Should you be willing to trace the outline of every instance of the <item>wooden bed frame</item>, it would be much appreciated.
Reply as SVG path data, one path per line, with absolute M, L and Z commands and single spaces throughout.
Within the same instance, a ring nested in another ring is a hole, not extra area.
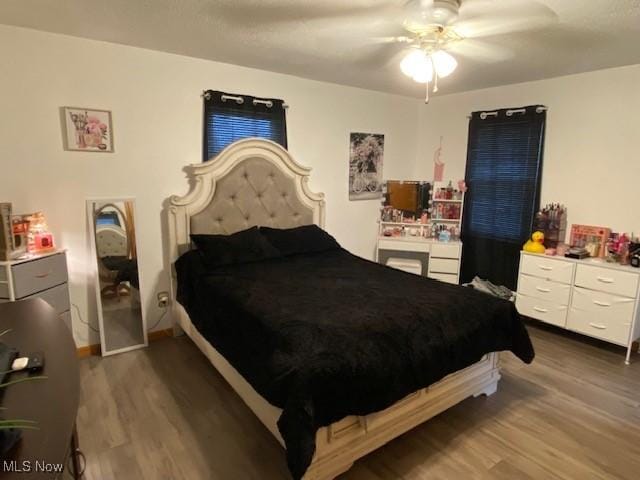
M 188 169 L 193 188 L 185 197 L 172 197 L 169 202 L 169 260 L 172 265 L 179 256 L 190 248 L 189 236 L 192 231 L 203 233 L 203 225 L 210 225 L 209 233 L 226 233 L 226 235 L 255 225 L 289 228 L 297 224 L 314 223 L 324 228 L 325 205 L 322 194 L 313 194 L 308 187 L 310 170 L 296 163 L 287 151 L 275 143 L 261 139 L 240 140 L 206 163 L 192 165 Z M 499 353 L 489 353 L 477 363 L 399 401 L 385 410 L 364 416 L 350 416 L 318 430 L 316 435 L 316 451 L 311 465 L 303 478 L 306 480 L 331 480 L 351 467 L 354 461 L 470 396 L 490 395 L 496 391 L 499 379 Z M 186 333 L 247 405 L 284 447 L 284 443 L 276 425 L 282 410 L 270 404 L 211 346 L 211 344 L 197 331 L 183 307 L 175 300 L 175 276 L 172 274 L 172 313 L 176 334 Z M 287 198 L 286 192 L 295 192 L 295 198 L 281 205 L 285 209 L 284 214 L 272 210 L 276 204 L 263 201 L 264 196 Z M 262 178 L 266 170 L 269 177 L 276 180 L 261 188 L 240 188 L 237 186 L 247 184 L 247 178 Z M 222 207 L 233 209 L 234 205 L 243 217 L 233 216 L 227 223 L 219 216 Z M 203 221 L 209 211 L 216 219 Z M 196 229 L 193 217 L 198 216 L 198 228 Z M 245 183 L 239 183 L 238 178 L 245 178 Z M 235 194 L 244 197 L 236 199 Z

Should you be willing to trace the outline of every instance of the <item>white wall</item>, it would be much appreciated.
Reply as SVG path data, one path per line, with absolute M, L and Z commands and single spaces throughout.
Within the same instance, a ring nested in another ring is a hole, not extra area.
M 421 106 L 419 156 L 413 176 L 417 178 L 431 178 L 433 170 L 432 157 L 442 134 L 443 138 L 443 159 L 446 163 L 445 178 L 464 179 L 468 133 L 468 115 L 474 111 L 542 104 L 549 108 L 547 125 L 541 196 L 542 204 L 553 202 L 562 203 L 568 206 L 568 223 L 609 226 L 616 231 L 640 233 L 640 213 L 637 206 L 640 175 L 640 65 L 636 65 L 546 80 L 513 85 L 433 98 L 430 104 Z
M 288 104 L 289 149 L 298 161 L 313 168 L 311 188 L 327 194 L 327 229 L 350 251 L 370 259 L 374 252 L 378 201 L 349 202 L 347 189 L 349 133 L 354 130 L 386 134 L 384 176 L 398 179 L 411 175 L 417 153 L 417 128 L 420 107 L 417 100 L 186 57 L 0 25 L 0 104 L 2 115 L 0 134 L 0 200 L 12 201 L 17 212 L 44 210 L 58 244 L 69 249 L 70 287 L 71 299 L 78 307 L 85 321 L 95 323 L 94 292 L 86 285 L 90 263 L 85 205 L 86 197 L 137 197 L 139 257 L 149 326 L 159 318 L 161 311 L 154 306 L 156 292 L 168 289 L 168 276 L 163 264 L 164 253 L 161 226 L 162 202 L 172 194 L 186 194 L 187 182 L 181 167 L 201 160 L 202 136 L 202 90 L 211 89 L 285 99 Z M 65 105 L 107 109 L 113 111 L 115 154 L 64 152 L 58 108 Z M 74 310 L 74 333 L 78 346 L 99 342 L 96 334 L 80 323 Z M 167 318 L 156 328 L 168 328 Z

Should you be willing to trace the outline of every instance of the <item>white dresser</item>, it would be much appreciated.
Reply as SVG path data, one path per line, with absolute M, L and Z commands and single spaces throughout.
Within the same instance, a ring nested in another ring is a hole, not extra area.
M 532 254 L 521 252 L 516 306 L 519 312 L 523 315 L 570 330 L 609 342 L 627 347 L 626 363 L 629 363 L 633 342 L 640 337 L 639 305 L 640 301 L 640 269 L 588 259 L 578 260 Z
M 396 263 L 400 264 L 412 260 L 421 264 L 420 274 L 434 279 L 453 284 L 459 284 L 460 261 L 462 250 L 462 243 L 457 241 L 447 242 L 440 242 L 436 240 L 410 236 L 402 237 L 385 237 L 381 236 L 378 240 L 376 261 L 392 266 Z M 401 269 L 415 273 L 414 269 Z
M 56 311 L 61 319 L 71 328 L 70 302 L 68 288 L 68 278 L 66 256 L 65 251 L 57 251 L 49 253 L 30 257 L 22 260 L 0 261 L 0 303 L 33 298 L 41 298 L 48 302 Z

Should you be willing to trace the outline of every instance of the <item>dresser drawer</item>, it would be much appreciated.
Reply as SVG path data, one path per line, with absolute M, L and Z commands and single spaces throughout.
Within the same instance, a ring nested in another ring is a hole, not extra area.
M 56 313 L 61 314 L 70 310 L 70 303 L 68 289 L 68 285 L 66 283 L 24 298 L 40 298 L 44 300 L 48 303 L 55 309 Z
M 567 261 L 553 259 L 542 255 L 523 255 L 520 268 L 520 273 L 534 276 L 562 283 L 569 284 L 572 282 L 574 267 L 574 263 Z
M 577 286 L 624 296 L 632 297 L 636 296 L 638 284 L 638 275 L 613 269 L 584 265 L 577 265 L 575 284 Z
M 575 286 L 571 306 L 577 309 L 592 312 L 607 318 L 619 318 L 630 322 L 632 318 L 635 304 L 635 300 L 630 298 L 612 295 L 607 293 L 590 290 Z
M 457 275 L 459 270 L 459 262 L 457 259 L 435 258 L 430 258 L 429 263 L 429 268 L 430 272 L 441 273 L 449 273 Z
M 431 247 L 431 257 L 442 258 L 459 259 L 460 255 L 460 244 L 433 243 Z
M 520 275 L 518 286 L 518 293 L 527 296 L 549 301 L 561 305 L 569 305 L 570 289 L 570 285 L 551 281 L 544 279 L 527 275 Z
M 624 320 L 621 318 L 605 316 L 598 312 L 582 310 L 572 306 L 569 312 L 567 324 L 568 329 L 597 338 L 625 346 L 628 344 L 631 328 L 631 319 Z
M 458 285 L 458 278 L 457 274 L 437 273 L 429 273 L 428 277 L 442 282 Z
M 14 288 L 16 299 L 20 299 L 36 293 L 67 282 L 67 272 L 65 254 L 58 254 L 19 264 L 12 267 L 14 283 Z
M 566 327 L 567 317 L 567 313 L 568 307 L 544 300 L 536 298 L 518 294 L 516 301 L 516 308 L 520 314 L 529 317 L 551 324 L 562 327 Z

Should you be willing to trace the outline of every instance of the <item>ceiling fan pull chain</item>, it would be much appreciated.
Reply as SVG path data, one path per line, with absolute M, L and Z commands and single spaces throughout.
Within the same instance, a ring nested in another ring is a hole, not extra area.
M 425 104 L 428 104 L 430 100 L 429 97 L 429 91 L 430 85 L 428 80 L 427 79 L 426 86 L 426 91 Z
M 438 86 L 438 74 L 434 64 L 434 84 L 433 93 L 437 93 L 439 89 Z

